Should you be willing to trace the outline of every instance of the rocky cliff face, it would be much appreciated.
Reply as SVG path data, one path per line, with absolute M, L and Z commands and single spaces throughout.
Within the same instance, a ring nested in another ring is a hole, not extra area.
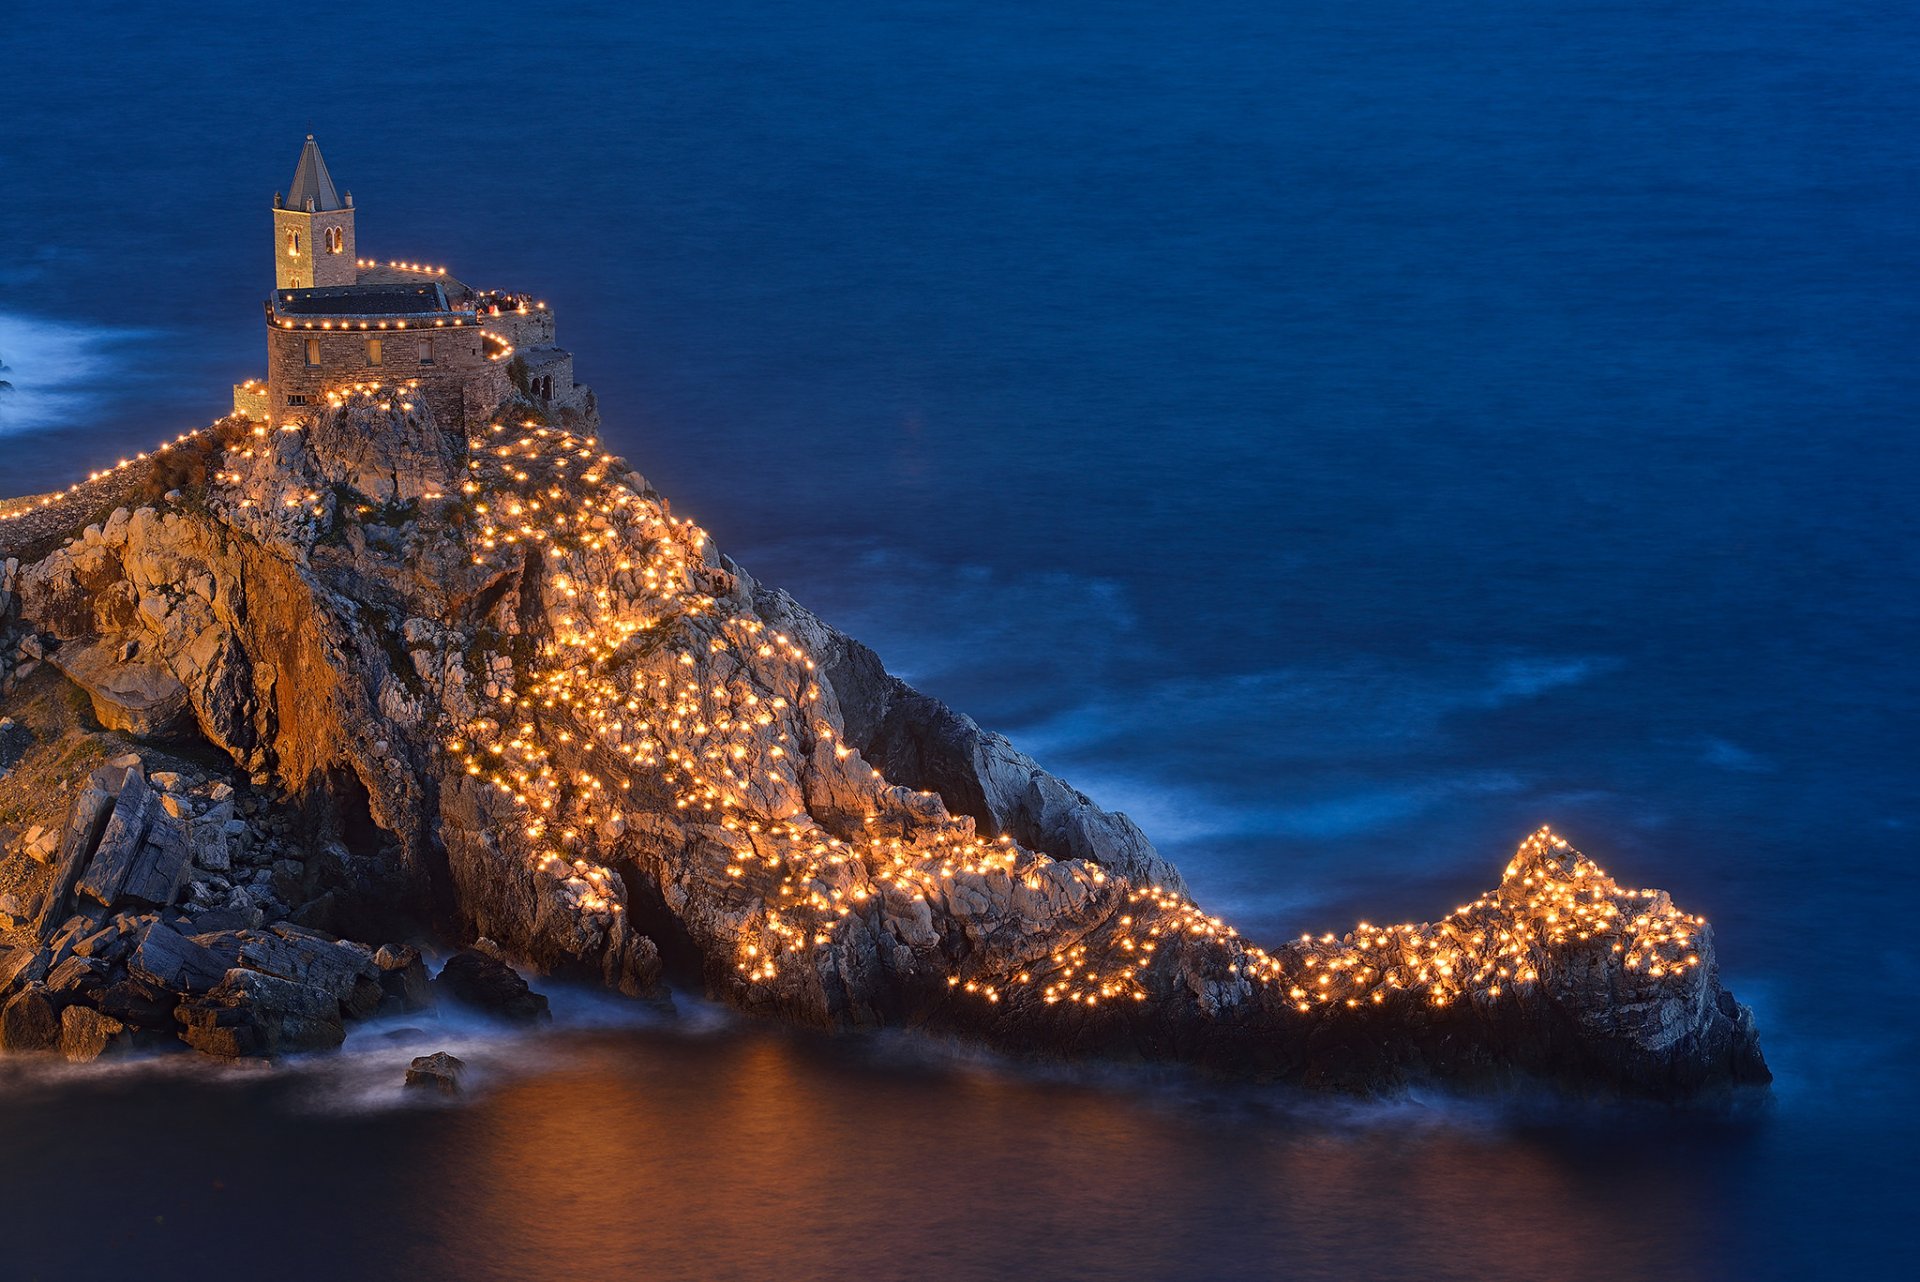
M 1491 893 L 1431 924 L 1367 927 L 1261 950 L 1192 903 L 1179 876 L 1126 817 L 1107 812 L 971 721 L 889 676 L 873 653 L 749 576 L 594 439 L 511 412 L 471 438 L 443 433 L 402 388 L 346 396 L 303 429 L 223 436 L 205 486 L 113 517 L 14 574 L 19 624 L 88 695 L 100 722 L 130 735 L 200 738 L 287 801 L 342 866 L 326 926 L 350 935 L 397 910 L 456 942 L 483 935 L 538 966 L 647 995 L 666 971 L 741 1007 L 825 1026 L 930 1025 L 1029 1051 L 1184 1059 L 1232 1070 L 1363 1089 L 1423 1076 L 1539 1072 L 1666 1094 L 1765 1077 L 1750 1019 L 1717 981 L 1710 931 L 1658 893 L 1623 889 L 1549 832 L 1528 838 Z M 183 988 L 182 1025 L 220 1027 L 205 998 Z M 50 897 L 40 929 L 59 930 L 62 900 Z M 252 990 L 212 1000 L 259 1004 Z

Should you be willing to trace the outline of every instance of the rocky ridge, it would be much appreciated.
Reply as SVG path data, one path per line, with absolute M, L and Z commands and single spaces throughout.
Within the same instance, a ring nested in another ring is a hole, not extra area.
M 657 996 L 667 973 L 738 1006 L 826 1027 L 920 1024 L 1032 1052 L 1189 1060 L 1225 1070 L 1356 1089 L 1523 1072 L 1666 1095 L 1766 1078 L 1750 1016 L 1718 982 L 1710 929 L 1659 893 L 1624 889 L 1547 831 L 1528 838 L 1491 893 L 1429 924 L 1357 928 L 1262 950 L 1199 908 L 1138 828 L 1049 775 L 1003 740 L 888 675 L 876 655 L 744 572 L 595 439 L 516 405 L 472 437 L 441 431 L 404 386 L 346 393 L 294 431 L 222 427 L 206 485 L 111 517 L 9 575 L 12 626 L 85 693 L 99 724 L 143 741 L 191 740 L 265 785 L 329 873 L 284 896 L 252 866 L 240 882 L 190 855 L 172 884 L 176 844 L 191 851 L 219 802 L 209 791 L 137 807 L 160 837 L 103 865 L 122 882 L 107 896 L 62 888 L 61 857 L 13 984 L 27 1024 L 86 1008 L 77 967 L 50 981 L 110 921 L 140 983 L 174 982 L 176 1035 L 206 1049 L 266 1049 L 324 1041 L 334 1027 L 324 1003 L 275 988 L 291 982 L 328 993 L 343 1017 L 390 996 L 373 948 L 340 940 L 412 928 L 451 943 L 486 937 L 535 968 Z M 325 946 L 361 959 L 324 986 L 269 970 L 256 959 Z M 67 826 L 147 786 L 120 764 L 82 789 Z M 73 893 L 109 916 L 90 931 L 56 919 Z M 189 936 L 167 914 L 246 913 Z M 214 973 L 197 949 L 238 964 Z M 232 1011 L 282 1011 L 276 1025 Z

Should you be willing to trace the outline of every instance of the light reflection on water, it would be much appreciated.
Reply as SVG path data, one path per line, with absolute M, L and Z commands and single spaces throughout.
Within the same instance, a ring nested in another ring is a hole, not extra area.
M 9 1059 L 0 1088 L 1 1204 L 9 1221 L 39 1230 L 12 1235 L 9 1276 L 73 1277 L 74 1233 L 83 1229 L 95 1261 L 140 1259 L 153 1279 L 266 1266 L 272 1275 L 493 1279 L 938 1277 L 1417 1277 L 1438 1279 L 1709 1277 L 1733 1226 L 1714 1193 L 1758 1132 L 1748 1117 L 1520 1100 L 1412 1096 L 1377 1102 L 1332 1100 L 1160 1071 L 1017 1066 L 908 1033 L 859 1040 L 784 1033 L 687 1002 L 680 1018 L 563 992 L 559 1028 L 520 1034 L 428 1015 L 418 1037 L 391 1038 L 395 1024 L 369 1026 L 343 1052 L 273 1069 L 223 1069 L 186 1056 L 77 1068 Z M 447 1048 L 469 1061 L 469 1091 L 457 1102 L 399 1087 L 408 1057 Z M 112 1197 L 86 1197 L 103 1168 L 113 1170 Z

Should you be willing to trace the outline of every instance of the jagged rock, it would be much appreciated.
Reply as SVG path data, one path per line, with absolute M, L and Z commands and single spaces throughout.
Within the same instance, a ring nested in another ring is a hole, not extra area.
M 178 896 L 190 866 L 191 846 L 186 828 L 177 818 L 164 812 L 155 816 L 118 896 L 110 907 L 132 906 L 158 908 L 170 906 Z
M 185 824 L 165 809 L 160 795 L 149 788 L 138 766 L 125 771 L 111 814 L 98 839 L 88 866 L 76 885 L 81 894 L 103 907 L 113 909 L 128 905 L 151 908 L 167 907 L 174 900 L 186 875 L 191 850 Z
M 456 1094 L 460 1089 L 460 1080 L 465 1068 L 464 1062 L 447 1052 L 436 1052 L 412 1059 L 405 1077 L 405 1086 L 433 1089 L 446 1094 Z
M 214 907 L 189 914 L 196 937 L 209 932 L 226 932 L 239 931 L 261 926 L 262 917 L 258 909 L 239 911 L 226 908 Z
M 102 908 L 82 906 L 81 911 L 75 913 L 50 934 L 47 940 L 48 966 L 56 967 L 75 954 L 80 943 L 95 934 L 103 926 L 106 914 Z
M 350 919 L 344 904 L 449 921 L 463 938 L 489 936 L 539 969 L 643 993 L 657 983 L 661 948 L 714 995 L 746 1008 L 823 1026 L 930 1025 L 1029 1050 L 1178 1059 L 1316 1084 L 1374 1088 L 1423 1074 L 1460 1077 L 1524 1070 L 1669 1094 L 1765 1077 L 1750 1016 L 1718 982 L 1710 934 L 1662 898 L 1622 889 L 1547 838 L 1531 839 L 1495 889 L 1446 919 L 1397 927 L 1390 941 L 1310 939 L 1262 953 L 1201 912 L 1142 834 L 977 725 L 888 675 L 876 656 L 744 572 L 590 439 L 544 428 L 452 433 L 390 393 L 353 393 L 299 425 L 228 451 L 199 504 L 135 510 L 18 571 L 21 616 L 64 663 L 161 671 L 179 686 L 196 730 L 252 782 L 229 818 L 195 815 L 183 841 L 202 870 L 226 876 L 225 911 L 276 918 L 292 900 L 313 923 Z M 66 962 L 122 902 L 163 909 L 175 845 L 131 828 L 188 821 L 99 771 L 70 815 L 35 929 L 52 942 L 19 968 L 25 983 Z M 384 998 L 382 967 L 329 967 L 336 941 L 293 946 L 284 921 L 275 932 L 245 931 L 233 959 L 306 979 L 334 1020 Z M 184 1001 L 194 1036 L 226 1053 L 266 1053 L 248 979 L 226 999 Z M 509 969 L 475 951 L 453 959 L 434 988 L 531 1014 L 539 1001 Z M 1601 934 L 1569 939 L 1548 910 L 1562 899 L 1613 911 Z M 353 845 L 355 860 L 293 867 L 311 829 Z M 179 952 L 153 924 L 129 962 L 139 983 Z M 1389 970 L 1396 976 L 1334 1002 L 1333 979 Z M 368 895 L 355 867 L 393 874 L 396 894 Z M 189 940 L 197 984 L 220 949 Z M 301 834 L 288 833 L 281 793 L 301 799 Z M 210 881 L 193 893 L 192 920 L 216 902 Z
M 39 825 L 34 825 L 28 829 L 21 839 L 21 848 L 26 855 L 36 863 L 45 864 L 49 863 L 57 852 L 59 847 L 59 833 Z
M 84 1006 L 70 1006 L 61 1012 L 60 1048 L 68 1060 L 75 1063 L 90 1062 L 113 1050 L 129 1045 L 131 1038 L 130 1030 L 123 1022 Z
M 92 959 L 105 964 L 117 962 L 127 955 L 132 946 L 131 931 L 134 927 L 132 919 L 124 914 L 108 922 L 95 932 L 79 940 L 72 948 L 76 956 Z
M 236 969 L 204 995 L 183 1001 L 173 1012 L 182 1027 L 181 1040 L 203 1053 L 230 1058 L 333 1049 L 345 1039 L 338 1001 L 323 989 L 255 971 Z
M 59 1044 L 61 1025 L 58 1011 L 43 984 L 30 984 L 10 998 L 0 1010 L 0 1049 L 11 1051 L 52 1050 Z
M 143 930 L 128 962 L 129 971 L 136 977 L 176 993 L 203 993 L 222 983 L 229 968 L 214 951 L 160 922 L 152 922 Z
M 142 853 L 149 827 L 159 809 L 140 769 L 134 767 L 124 772 L 110 816 L 99 837 L 87 869 L 76 886 L 80 893 L 106 909 L 113 907 Z
M 381 969 L 373 962 L 371 951 L 285 922 L 262 932 L 245 932 L 238 956 L 242 966 L 315 988 L 333 996 L 344 1016 L 362 1019 L 377 1010 L 383 994 Z
M 9 991 L 18 983 L 24 983 L 35 978 L 44 978 L 46 955 L 30 947 L 14 946 L 0 946 L 0 994 Z M 28 973 L 38 963 L 40 972 L 36 975 Z
M 474 950 L 465 950 L 449 958 L 434 981 L 434 989 L 447 1000 L 517 1023 L 537 1022 L 551 1018 L 547 997 L 532 991 L 517 971 L 494 958 Z
M 75 955 L 69 957 L 53 968 L 45 982 L 49 995 L 61 1005 L 96 997 L 107 985 L 107 969 L 105 965 L 90 958 Z
M 135 978 L 129 978 L 110 985 L 97 996 L 94 1004 L 101 1014 L 114 1018 L 131 1028 L 152 1032 L 173 1032 L 176 1026 L 173 1012 L 179 1000 L 177 996 L 160 986 Z
M 381 972 L 381 984 L 385 997 L 383 1007 L 390 1003 L 398 1010 L 408 1012 L 419 1010 L 431 1005 L 433 1000 L 427 968 L 419 949 L 407 944 L 387 944 L 374 953 L 373 960 Z
M 665 994 L 662 978 L 663 967 L 658 948 L 650 938 L 633 928 L 623 914 L 608 926 L 609 939 L 602 958 L 601 979 L 606 986 L 629 997 L 659 999 Z
M 31 921 L 34 915 L 15 893 L 0 894 L 0 927 L 14 929 Z
M 60 840 L 60 852 L 49 882 L 36 930 L 43 938 L 53 925 L 65 919 L 71 908 L 74 890 L 89 863 L 115 808 L 115 797 L 127 772 L 127 767 L 109 763 L 92 773 L 74 802 Z
M 113 647 L 103 644 L 62 648 L 50 661 L 88 694 L 95 716 L 103 726 L 141 738 L 161 738 L 183 728 L 188 707 L 187 688 L 164 667 L 157 664 L 121 662 Z

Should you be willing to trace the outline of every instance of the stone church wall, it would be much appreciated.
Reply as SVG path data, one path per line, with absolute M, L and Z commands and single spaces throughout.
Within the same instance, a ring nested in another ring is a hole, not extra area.
M 358 383 L 401 383 L 414 379 L 442 425 L 473 426 L 506 394 L 509 385 L 503 365 L 486 359 L 480 327 L 471 325 L 377 331 L 268 328 L 270 407 L 272 421 L 279 423 L 302 415 L 309 407 L 324 404 L 326 390 Z M 309 363 L 309 343 L 317 344 L 318 364 Z M 374 363 L 371 343 L 380 344 L 379 363 Z M 431 361 L 427 361 L 422 344 L 431 344 Z

